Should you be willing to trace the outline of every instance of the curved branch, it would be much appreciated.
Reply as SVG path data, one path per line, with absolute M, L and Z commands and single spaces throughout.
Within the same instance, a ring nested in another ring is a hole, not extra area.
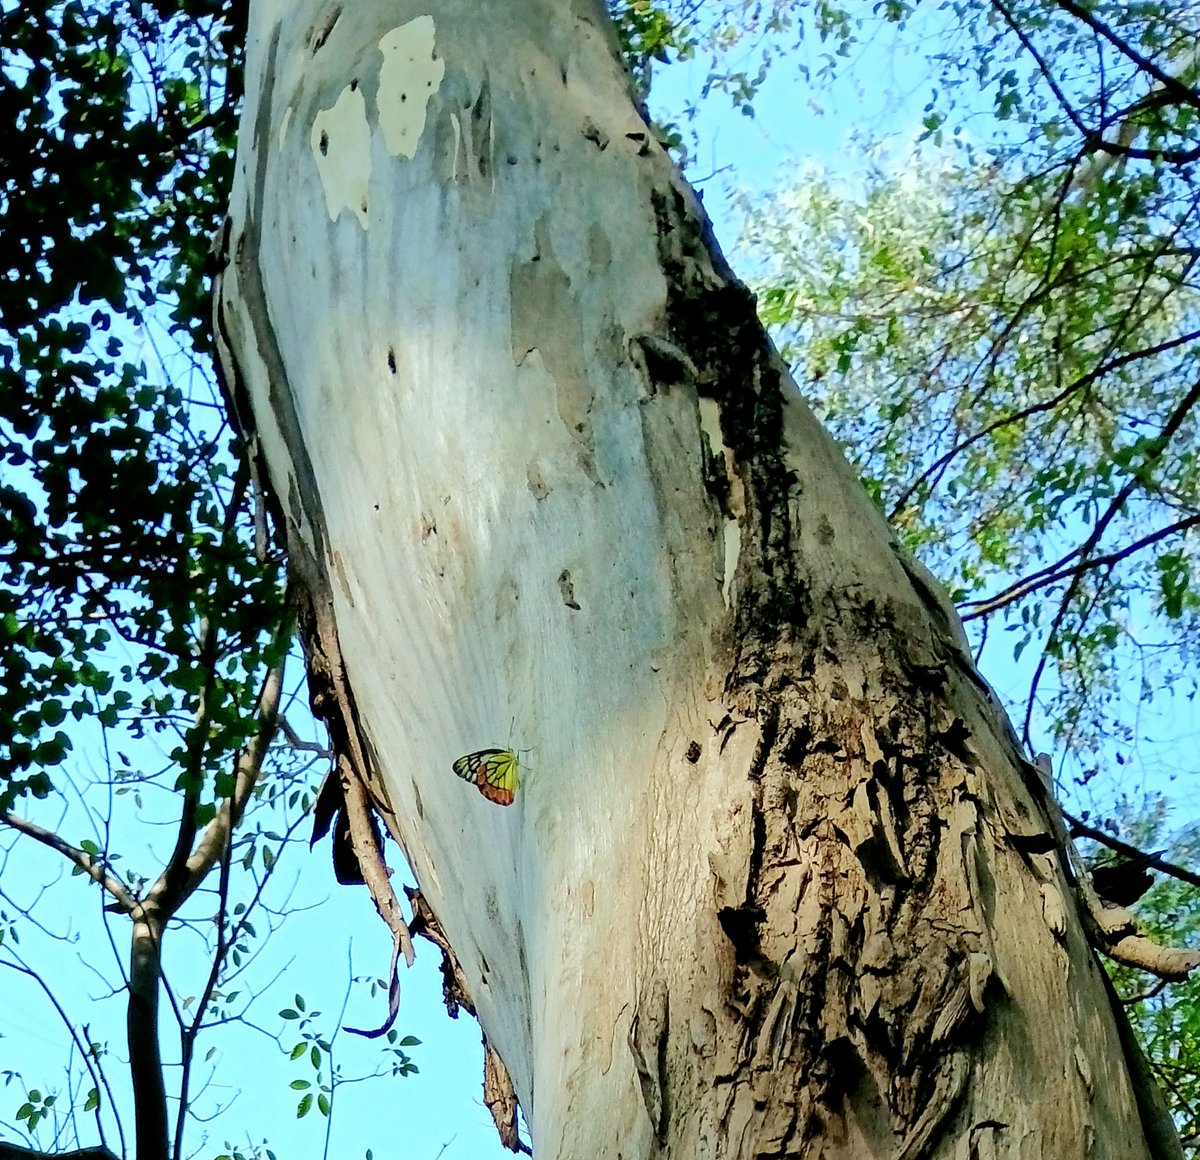
M 1111 941 L 1107 940 L 1098 926 L 1085 918 L 1085 924 L 1093 932 L 1100 931 L 1098 938 L 1094 939 L 1094 944 L 1104 955 L 1125 966 L 1152 974 L 1167 982 L 1183 982 L 1200 964 L 1200 952 L 1176 947 L 1162 946 L 1141 934 L 1127 934 Z
M 1113 565 L 1162 540 L 1200 525 L 1200 515 L 1191 515 L 1157 530 L 1119 549 L 1070 564 L 1087 546 L 1082 545 L 1055 563 L 1024 578 L 994 597 L 975 601 L 964 602 L 962 608 L 971 610 L 959 613 L 963 622 L 987 616 L 1041 589 L 1086 571 Z

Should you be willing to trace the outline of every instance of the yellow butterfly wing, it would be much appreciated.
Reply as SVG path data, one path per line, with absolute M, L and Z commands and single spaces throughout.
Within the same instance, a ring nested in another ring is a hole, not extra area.
M 510 749 L 482 749 L 463 756 L 453 762 L 452 769 L 457 776 L 476 785 L 482 795 L 490 801 L 502 805 L 512 805 L 519 785 L 519 762 L 516 752 Z

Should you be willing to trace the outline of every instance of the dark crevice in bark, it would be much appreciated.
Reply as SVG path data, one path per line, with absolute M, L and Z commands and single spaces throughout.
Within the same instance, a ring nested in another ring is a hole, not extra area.
M 700 206 L 679 186 L 652 194 L 668 296 L 665 339 L 695 371 L 696 393 L 716 401 L 732 465 L 709 461 L 710 493 L 723 509 L 725 491 L 741 486 L 745 499 L 727 694 L 764 733 L 753 770 L 750 871 L 745 902 L 716 915 L 737 959 L 729 1011 L 743 1066 L 730 1085 L 729 1109 L 743 1084 L 765 1124 L 757 1143 L 777 1142 L 779 1156 L 824 1137 L 852 1115 L 882 1151 L 910 1158 L 927 1153 L 954 1121 L 965 1094 L 988 1009 L 1007 1001 L 990 946 L 990 919 L 978 872 L 980 808 L 967 784 L 976 762 L 968 726 L 952 707 L 983 683 L 957 652 L 952 617 L 942 611 L 936 630 L 917 636 L 887 600 L 864 594 L 839 601 L 838 608 L 814 607 L 814 591 L 824 580 L 805 577 L 794 513 L 802 484 L 784 461 L 782 368 L 757 319 L 754 299 L 725 265 Z M 1042 797 L 1016 788 L 1016 810 L 1051 849 L 1058 848 Z M 921 602 L 941 611 L 942 597 L 919 592 Z M 859 688 L 847 688 L 845 672 L 859 672 Z M 718 477 L 732 468 L 739 480 L 726 486 Z

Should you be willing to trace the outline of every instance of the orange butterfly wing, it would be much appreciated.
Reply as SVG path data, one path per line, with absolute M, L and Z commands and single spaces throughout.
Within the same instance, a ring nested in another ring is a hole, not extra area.
M 509 749 L 484 749 L 458 758 L 452 765 L 454 773 L 462 779 L 473 782 L 486 799 L 502 806 L 510 805 L 514 802 L 516 791 L 519 786 L 519 763 L 516 753 Z

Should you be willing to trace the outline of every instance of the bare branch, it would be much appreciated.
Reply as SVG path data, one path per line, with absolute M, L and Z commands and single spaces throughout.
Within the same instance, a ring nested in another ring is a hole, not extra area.
M 61 854 L 113 897 L 125 913 L 131 913 L 137 905 L 137 901 L 123 883 L 106 870 L 103 859 L 89 854 L 83 850 L 70 844 L 56 834 L 26 819 L 17 816 L 8 811 L 0 811 L 0 822 Z
M 1148 853 L 1103 831 L 1089 825 L 1064 810 L 1063 815 L 1071 827 L 1072 837 L 1087 837 L 1130 859 L 1136 859 L 1148 869 L 1154 869 L 1185 882 L 1196 887 L 1200 887 L 1200 875 L 1156 855 Z
M 196 1015 L 190 1027 L 181 1027 L 181 1073 L 173 1152 L 173 1160 L 181 1160 L 185 1122 L 190 1104 L 189 1089 L 195 1044 L 205 1012 L 216 986 L 227 948 L 226 923 L 232 843 L 228 834 L 221 857 L 218 893 L 219 903 L 216 919 L 217 943 L 209 974 L 197 1005 Z
M 188 743 L 182 778 L 184 793 L 175 846 L 167 863 L 151 893 L 156 899 L 179 896 L 180 903 L 185 896 L 183 889 L 197 828 L 197 815 L 203 783 L 203 755 L 209 739 L 208 704 L 216 678 L 217 650 L 217 634 L 206 617 L 201 623 L 199 634 L 199 664 L 205 674 Z M 167 909 L 168 918 L 177 906 Z
M 332 758 L 332 750 L 318 742 L 304 741 L 289 723 L 285 714 L 281 711 L 278 718 L 278 727 L 289 748 L 297 751 L 310 752 L 322 757 Z
M 49 985 L 39 973 L 18 960 L 0 959 L 0 965 L 32 979 L 39 987 L 54 1008 L 80 1055 L 97 1092 L 103 1087 L 114 1115 L 123 1155 L 125 1149 L 124 1134 L 114 1097 L 103 1066 L 92 1050 L 90 1042 L 85 1043 Z M 101 1105 L 98 1101 L 95 1111 L 96 1124 L 102 1147 L 96 1151 L 97 1155 L 109 1154 L 106 1145 L 106 1136 L 103 1125 Z M 10 1146 L 0 1143 L 0 1160 L 4 1160 L 3 1148 Z
M 1160 84 L 1165 92 L 1179 102 L 1200 110 L 1200 93 L 1163 70 L 1085 8 L 1073 0 L 1056 0 L 1058 6 L 1078 19 L 1111 44 L 1123 55 Z
M 1125 966 L 1152 974 L 1166 982 L 1183 982 L 1200 964 L 1200 952 L 1179 948 L 1162 946 L 1143 935 L 1130 933 L 1109 941 L 1095 923 L 1088 923 L 1085 915 L 1085 924 L 1101 934 L 1093 942 L 1104 955 Z

